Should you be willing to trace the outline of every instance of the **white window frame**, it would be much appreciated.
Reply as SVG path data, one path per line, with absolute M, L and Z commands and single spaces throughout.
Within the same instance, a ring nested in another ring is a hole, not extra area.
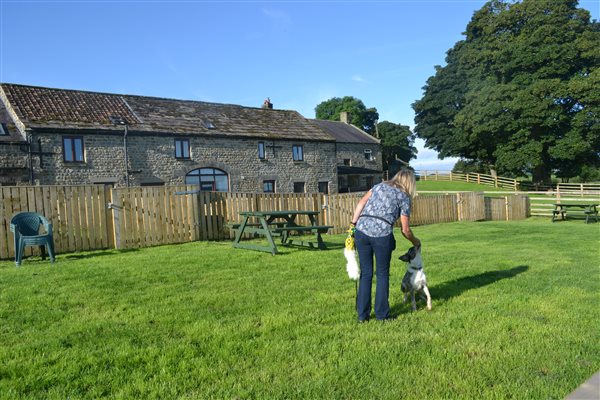
M 304 161 L 304 154 L 303 145 L 293 145 L 292 148 L 293 161 Z

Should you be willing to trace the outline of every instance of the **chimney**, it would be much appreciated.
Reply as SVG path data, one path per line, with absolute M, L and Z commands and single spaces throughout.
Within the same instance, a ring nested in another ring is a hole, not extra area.
M 262 108 L 269 109 L 273 109 L 273 105 L 270 101 L 270 98 L 267 98 L 263 103 Z
M 349 123 L 349 113 L 347 112 L 340 112 L 340 121 L 347 124 Z

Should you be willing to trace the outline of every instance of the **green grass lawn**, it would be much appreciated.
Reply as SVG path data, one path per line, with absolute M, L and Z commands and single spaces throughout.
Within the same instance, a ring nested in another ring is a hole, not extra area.
M 0 399 L 94 399 L 102 397 L 124 399 L 513 399 L 561 399 L 600 369 L 599 244 L 600 224 L 567 221 L 553 224 L 546 218 L 515 222 L 453 223 L 415 227 L 415 233 L 423 242 L 423 256 L 433 301 L 433 311 L 425 311 L 422 301 L 414 314 L 402 300 L 399 286 L 405 270 L 397 258 L 409 245 L 397 232 L 398 245 L 392 266 L 390 299 L 394 322 L 357 324 L 354 310 L 355 284 L 347 278 L 342 250 L 344 235 L 326 236 L 330 251 L 282 248 L 279 255 L 230 248 L 230 242 L 202 242 L 129 251 L 104 251 L 59 255 L 56 265 L 30 257 L 17 269 L 12 261 L 0 261 Z

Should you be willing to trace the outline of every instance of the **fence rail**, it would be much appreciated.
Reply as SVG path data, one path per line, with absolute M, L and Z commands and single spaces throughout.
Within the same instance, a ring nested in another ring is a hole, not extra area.
M 505 188 L 517 191 L 520 183 L 515 179 L 477 173 L 457 173 L 450 171 L 440 171 L 420 170 L 416 172 L 419 179 L 426 181 L 455 181 L 480 184 L 493 186 L 497 188 Z
M 111 189 L 96 185 L 84 186 L 38 186 L 0 187 L 0 258 L 4 259 L 14 257 L 13 236 L 9 229 L 10 221 L 15 213 L 23 211 L 35 211 L 47 217 L 53 225 L 56 251 L 60 253 L 112 248 L 123 249 L 204 240 L 227 240 L 233 237 L 226 224 L 241 222 L 239 212 L 244 211 L 302 209 L 319 211 L 318 224 L 335 226 L 329 232 L 335 234 L 345 232 L 352 218 L 355 206 L 364 193 L 352 193 L 323 195 L 318 193 L 283 194 L 197 192 L 190 186 L 144 187 Z M 483 193 L 468 192 L 415 197 L 411 218 L 412 225 L 418 225 L 457 221 L 494 220 L 518 219 L 527 217 L 529 212 L 527 196 L 512 193 L 493 199 L 486 198 Z M 26 255 L 36 253 L 37 249 L 28 248 Z M 298 223 L 309 224 L 308 220 L 299 219 Z

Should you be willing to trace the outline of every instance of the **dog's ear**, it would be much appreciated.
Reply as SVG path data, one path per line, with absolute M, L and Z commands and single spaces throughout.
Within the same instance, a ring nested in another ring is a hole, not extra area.
M 413 259 L 414 259 L 417 253 L 415 247 L 411 247 L 405 254 L 399 257 L 400 260 L 405 262 L 409 262 Z

